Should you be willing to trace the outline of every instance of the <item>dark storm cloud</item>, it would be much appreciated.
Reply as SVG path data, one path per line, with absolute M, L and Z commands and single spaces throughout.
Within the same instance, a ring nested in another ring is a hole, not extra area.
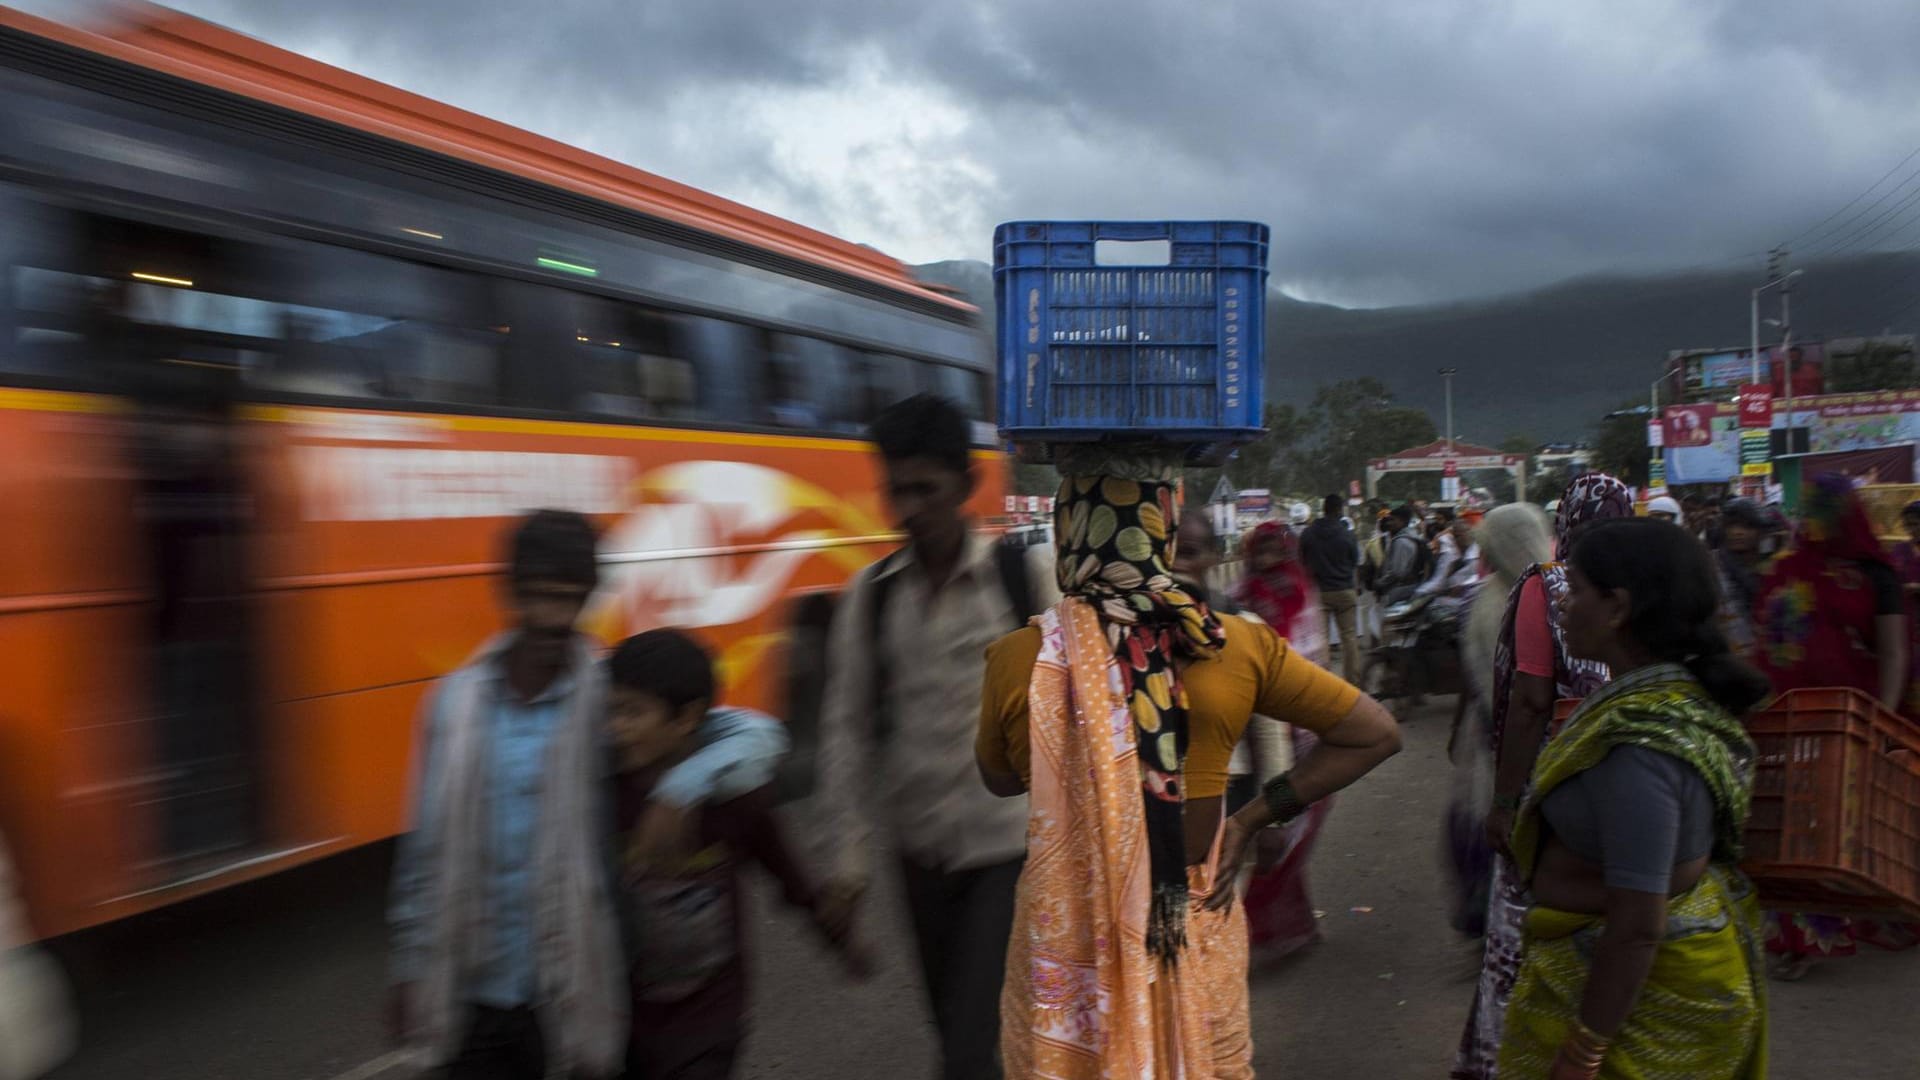
M 1049 3 L 988 0 L 919 4 L 875 0 L 424 2 L 389 0 L 180 0 L 187 9 L 307 53 L 916 258 L 985 257 L 992 223 L 1013 217 L 1256 217 L 1274 225 L 1274 279 L 1306 295 L 1362 304 L 1427 300 L 1531 286 L 1594 270 L 1689 266 L 1766 247 L 1821 219 L 1920 143 L 1920 73 L 1908 56 L 1920 33 L 1920 5 L 1858 2 L 1843 11 L 1776 0 L 1740 4 L 1657 1 L 1409 4 L 1382 0 Z

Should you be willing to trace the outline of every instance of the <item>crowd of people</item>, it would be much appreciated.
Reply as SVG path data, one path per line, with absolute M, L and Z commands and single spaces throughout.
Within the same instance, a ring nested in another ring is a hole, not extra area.
M 1909 598 L 1920 595 L 1920 502 L 1903 517 L 1915 543 L 1883 551 L 1847 483 L 1822 478 L 1790 543 L 1768 510 L 1740 501 L 1636 517 L 1631 488 L 1597 472 L 1574 479 L 1549 517 L 1528 503 L 1460 513 L 1410 504 L 1387 511 L 1365 545 L 1334 495 L 1306 528 L 1266 522 L 1243 537 L 1236 583 L 1220 588 L 1221 541 L 1203 514 L 1181 517 L 1179 464 L 1146 451 L 1100 449 L 1064 455 L 1052 551 L 999 543 L 966 512 L 977 479 L 964 416 L 945 400 L 920 396 L 887 410 L 870 432 L 905 545 L 856 575 L 835 611 L 821 720 L 820 781 L 804 848 L 789 842 L 769 787 L 788 742 L 779 720 L 723 704 L 712 661 L 690 631 L 654 629 L 601 655 L 575 627 L 597 580 L 594 528 L 578 515 L 544 510 L 521 522 L 508 545 L 510 628 L 434 689 L 423 709 L 412 827 L 399 846 L 392 891 L 392 1028 L 447 1077 L 728 1077 L 745 1035 L 748 994 L 740 871 L 758 863 L 855 979 L 872 966 L 859 928 L 879 871 L 898 877 L 945 1079 L 1252 1076 L 1248 975 L 1319 940 L 1305 868 L 1335 796 L 1399 750 L 1395 717 L 1357 687 L 1376 639 L 1364 610 L 1421 602 L 1453 625 L 1466 684 L 1448 747 L 1455 778 L 1444 834 L 1454 927 L 1481 944 L 1481 971 L 1452 1074 L 1463 1078 L 1762 1077 L 1766 1064 L 1765 947 L 1783 978 L 1861 942 L 1911 944 L 1912 927 L 1760 911 L 1738 866 L 1755 755 L 1740 718 L 1777 689 L 1850 684 L 1910 713 L 1917 696 Z

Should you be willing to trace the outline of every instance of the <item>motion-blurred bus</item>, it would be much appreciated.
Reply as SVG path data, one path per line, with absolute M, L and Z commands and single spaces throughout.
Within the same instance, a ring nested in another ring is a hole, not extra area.
M 998 514 L 1002 488 L 989 428 L 990 377 L 975 310 L 874 251 L 157 8 L 84 31 L 0 8 L 0 679 L 0 825 L 17 857 L 39 933 L 61 933 L 140 912 L 391 836 L 401 824 L 415 709 L 423 689 L 500 626 L 500 544 L 514 516 L 537 505 L 576 508 L 604 525 L 605 580 L 588 616 L 602 638 L 667 624 L 699 628 L 719 654 L 732 699 L 811 725 L 817 708 L 825 619 L 848 576 L 894 543 L 861 431 L 880 408 L 921 390 L 957 398 L 980 423 L 983 517 Z

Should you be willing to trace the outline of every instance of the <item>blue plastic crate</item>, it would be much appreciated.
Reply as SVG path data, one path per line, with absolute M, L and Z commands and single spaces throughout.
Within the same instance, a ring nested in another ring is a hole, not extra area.
M 1197 447 L 1196 456 L 1217 458 L 1233 445 L 1259 437 L 1262 415 L 1267 226 L 1250 222 L 1012 222 L 995 230 L 995 273 L 1002 434 L 1015 443 L 1029 444 L 1114 439 L 1164 441 Z M 1100 265 L 1095 258 L 1099 241 L 1165 241 L 1168 258 L 1164 265 Z

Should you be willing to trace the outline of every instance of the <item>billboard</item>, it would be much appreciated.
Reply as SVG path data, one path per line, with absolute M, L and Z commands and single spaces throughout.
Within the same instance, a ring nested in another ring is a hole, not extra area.
M 1749 348 L 1677 350 L 1670 353 L 1665 392 L 1679 401 L 1731 400 L 1741 385 L 1753 382 L 1754 365 Z M 1819 396 L 1825 392 L 1826 344 L 1810 340 L 1786 346 L 1762 346 L 1759 367 L 1762 379 L 1772 385 L 1774 398 Z M 1792 394 L 1788 393 L 1788 368 L 1792 369 Z
M 1712 404 L 1670 406 L 1663 411 L 1663 445 L 1668 448 L 1694 448 L 1708 446 L 1713 442 L 1713 422 L 1716 406 Z

